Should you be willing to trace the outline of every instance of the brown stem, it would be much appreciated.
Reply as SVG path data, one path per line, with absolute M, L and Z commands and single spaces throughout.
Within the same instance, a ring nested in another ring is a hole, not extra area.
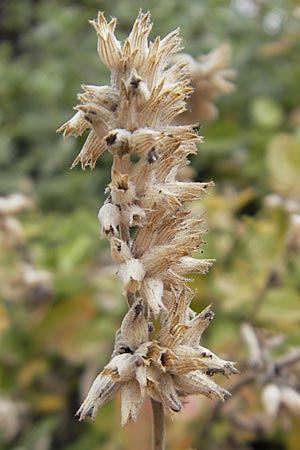
M 262 377 L 262 382 L 265 383 L 269 382 L 278 375 L 281 369 L 285 369 L 284 368 L 299 362 L 300 360 L 300 352 L 296 350 L 295 350 L 285 355 L 275 360 L 275 362 L 270 363 L 268 368 L 263 378 Z
M 165 450 L 165 420 L 163 406 L 161 403 L 155 401 L 155 400 L 151 399 L 153 418 L 153 450 Z

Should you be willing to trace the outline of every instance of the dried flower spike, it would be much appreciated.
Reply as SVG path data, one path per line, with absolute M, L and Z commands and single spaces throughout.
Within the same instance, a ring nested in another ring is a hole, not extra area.
M 140 12 L 128 37 L 122 46 L 114 34 L 116 19 L 107 22 L 102 12 L 92 24 L 98 34 L 98 54 L 111 72 L 111 86 L 85 86 L 75 116 L 59 129 L 66 135 L 80 136 L 86 129 L 90 129 L 88 139 L 73 164 L 80 162 L 84 169 L 87 165 L 94 167 L 98 157 L 107 149 L 113 156 L 112 179 L 107 189 L 108 198 L 98 213 L 103 235 L 110 240 L 112 259 L 119 265 L 118 274 L 123 284 L 123 292 L 127 299 L 129 308 L 116 335 L 115 347 L 110 361 L 96 378 L 86 398 L 77 413 L 81 421 L 88 416 L 94 418 L 99 408 L 113 397 L 117 391 L 121 392 L 122 426 L 129 420 L 135 421 L 146 396 L 150 396 L 154 406 L 154 423 L 158 424 L 164 412 L 179 412 L 187 395 L 202 394 L 210 398 L 224 399 L 227 392 L 211 380 L 211 376 L 218 372 L 227 376 L 237 372 L 232 363 L 223 360 L 200 345 L 200 338 L 214 316 L 209 307 L 199 314 L 195 314 L 189 306 L 194 293 L 187 285 L 186 273 L 207 273 L 213 261 L 193 257 L 194 253 L 203 242 L 202 235 L 206 232 L 202 216 L 193 217 L 183 204 L 197 199 L 206 193 L 211 183 L 178 182 L 178 171 L 189 164 L 188 155 L 196 152 L 196 142 L 202 142 L 194 125 L 176 126 L 172 124 L 173 120 L 186 109 L 186 100 L 192 92 L 185 66 L 179 63 L 171 67 L 166 64 L 169 58 L 181 48 L 178 30 L 148 43 L 148 36 L 152 27 L 149 14 Z M 156 449 L 163 448 L 162 427 L 155 427 Z M 159 323 L 153 331 L 151 324 L 153 317 Z M 138 162 L 132 163 L 131 153 L 139 157 Z

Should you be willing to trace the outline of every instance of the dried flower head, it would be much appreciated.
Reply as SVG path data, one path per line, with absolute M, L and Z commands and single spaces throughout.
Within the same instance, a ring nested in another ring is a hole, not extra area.
M 203 332 L 213 318 L 213 314 L 209 307 L 189 320 L 189 304 L 184 290 L 179 294 L 174 293 L 174 305 L 170 312 L 165 315 L 165 319 L 161 329 L 156 335 L 154 340 L 150 340 L 147 322 L 143 313 L 142 300 L 138 300 L 128 311 L 116 336 L 115 348 L 111 360 L 96 379 L 87 397 L 78 412 L 80 419 L 90 416 L 94 418 L 99 408 L 113 397 L 116 391 L 121 390 L 122 406 L 122 425 L 130 419 L 135 420 L 146 395 L 151 397 L 162 404 L 168 410 L 177 412 L 181 410 L 183 399 L 187 396 L 193 394 L 202 394 L 210 398 L 223 399 L 228 392 L 217 385 L 209 378 L 216 373 L 221 373 L 227 376 L 236 372 L 232 363 L 222 360 L 205 348 L 199 345 L 199 341 Z
M 235 70 L 228 68 L 230 60 L 230 49 L 229 45 L 224 44 L 205 55 L 201 55 L 195 60 L 190 54 L 180 54 L 172 56 L 170 63 L 181 62 L 186 64 L 191 82 L 194 91 L 189 99 L 187 110 L 177 119 L 178 123 L 188 123 L 205 120 L 212 121 L 218 116 L 218 111 L 213 102 L 220 94 L 226 94 L 234 91 L 234 85 L 231 80 L 235 77 Z
M 120 390 L 122 401 L 122 424 L 135 419 L 147 394 L 167 411 L 179 411 L 186 396 L 200 393 L 211 398 L 224 398 L 227 392 L 209 378 L 217 372 L 228 376 L 236 371 L 232 363 L 222 360 L 198 343 L 214 315 L 208 307 L 200 314 L 195 314 L 189 306 L 194 293 L 187 285 L 186 273 L 207 273 L 213 260 L 194 258 L 194 253 L 203 243 L 202 237 L 206 230 L 202 216 L 192 216 L 184 204 L 205 195 L 211 183 L 177 181 L 178 171 L 189 164 L 188 155 L 196 153 L 196 143 L 201 141 L 194 125 L 176 126 L 172 124 L 173 120 L 186 109 L 186 102 L 192 91 L 187 76 L 186 64 L 178 63 L 168 68 L 168 59 L 181 48 L 177 29 L 162 39 L 158 37 L 149 44 L 148 37 L 152 26 L 149 13 L 140 12 L 128 37 L 122 46 L 114 34 L 116 19 L 107 22 L 102 12 L 92 24 L 98 34 L 98 54 L 111 72 L 111 86 L 83 86 L 84 92 L 81 96 L 76 115 L 60 128 L 66 137 L 71 134 L 78 136 L 89 128 L 89 135 L 81 151 L 73 163 L 94 167 L 99 156 L 107 149 L 113 156 L 112 179 L 106 190 L 108 198 L 98 213 L 103 235 L 110 240 L 112 258 L 118 265 L 118 273 L 129 308 L 117 333 L 114 350 L 110 361 L 96 379 L 78 412 L 80 419 L 90 416 L 95 417 L 98 409 Z M 132 163 L 131 153 L 137 155 L 138 162 Z M 154 330 L 151 320 L 157 318 Z

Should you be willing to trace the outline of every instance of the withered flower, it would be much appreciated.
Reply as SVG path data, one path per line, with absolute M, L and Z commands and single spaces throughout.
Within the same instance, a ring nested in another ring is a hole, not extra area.
M 174 119 L 186 109 L 186 101 L 191 93 L 186 65 L 180 62 L 168 67 L 168 59 L 181 48 L 177 29 L 162 39 L 158 37 L 149 44 L 148 37 L 152 26 L 149 13 L 140 12 L 128 37 L 122 45 L 114 35 L 116 19 L 107 22 L 102 12 L 92 24 L 98 34 L 98 54 L 111 72 L 111 86 L 83 86 L 84 93 L 79 96 L 80 104 L 74 117 L 61 127 L 66 137 L 71 134 L 78 136 L 89 128 L 89 135 L 73 166 L 80 162 L 84 169 L 89 164 L 93 169 L 99 156 L 106 150 L 113 154 L 112 179 L 106 190 L 108 198 L 98 213 L 103 235 L 110 240 L 112 258 L 118 266 L 118 273 L 123 285 L 123 293 L 127 298 L 129 309 L 116 336 L 115 347 L 110 361 L 96 379 L 78 412 L 80 419 L 90 416 L 95 417 L 98 409 L 120 390 L 122 401 L 122 424 L 135 419 L 147 394 L 164 411 L 180 411 L 185 397 L 191 394 L 202 394 L 212 398 L 224 398 L 226 391 L 210 380 L 213 374 L 221 373 L 227 376 L 236 372 L 232 363 L 222 360 L 199 344 L 200 337 L 214 315 L 208 308 L 198 315 L 189 307 L 194 293 L 187 285 L 188 279 L 184 276 L 191 273 L 206 273 L 213 260 L 194 258 L 194 253 L 203 243 L 202 235 L 206 232 L 203 216 L 192 216 L 184 204 L 205 195 L 212 182 L 198 183 L 178 181 L 178 172 L 189 164 L 188 155 L 196 153 L 196 143 L 201 141 L 194 125 L 177 126 L 173 124 Z M 130 154 L 136 154 L 138 161 L 134 163 Z M 152 318 L 157 319 L 153 330 Z

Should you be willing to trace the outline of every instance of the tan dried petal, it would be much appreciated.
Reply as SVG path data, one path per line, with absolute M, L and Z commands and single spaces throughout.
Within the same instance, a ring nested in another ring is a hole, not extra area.
M 202 335 L 205 330 L 209 325 L 215 314 L 211 310 L 209 305 L 199 314 L 188 323 L 188 328 L 185 333 L 183 342 L 193 347 L 199 344 L 199 341 Z
M 174 385 L 174 381 L 172 375 L 165 373 L 160 376 L 157 384 L 153 384 L 150 395 L 152 396 L 154 391 L 156 399 L 158 397 L 160 401 L 164 406 L 165 408 L 175 412 L 179 412 L 182 406 L 181 402 L 178 396 Z
M 156 174 L 157 182 L 162 183 L 168 178 L 168 181 L 173 183 L 177 178 L 177 174 L 174 180 L 174 175 L 178 173 L 179 170 L 189 164 L 189 161 L 187 157 L 190 154 L 196 154 L 196 145 L 192 142 L 186 142 L 185 144 L 179 145 L 172 147 L 165 152 L 161 158 L 157 161 L 156 166 Z M 161 152 L 161 147 L 159 147 L 157 151 Z M 172 171 L 169 169 L 172 168 Z
M 125 353 L 120 355 L 115 356 L 105 367 L 101 373 L 102 376 L 110 376 L 111 379 L 115 381 L 129 381 L 133 379 L 135 371 L 136 364 L 136 360 L 134 356 L 128 353 Z
M 178 202 L 182 203 L 190 201 L 199 199 L 201 195 L 207 193 L 207 188 L 214 184 L 212 182 L 204 183 L 194 183 L 196 182 L 190 183 L 177 182 L 173 183 L 166 183 L 162 185 L 157 185 L 156 188 L 159 189 L 167 195 L 172 196 L 177 199 Z
M 125 225 L 129 227 L 138 226 L 143 226 L 145 223 L 146 215 L 144 210 L 140 207 L 138 205 L 132 204 L 133 205 L 125 206 L 122 210 L 122 220 Z
M 102 233 L 107 235 L 111 233 L 113 234 L 111 235 L 117 235 L 119 230 L 120 222 L 121 219 L 120 212 L 119 208 L 115 205 L 111 203 L 105 203 L 100 209 L 98 215 L 98 219 L 102 227 Z
M 109 186 L 110 186 L 111 195 L 113 203 L 117 205 L 130 205 L 135 200 L 136 196 L 135 187 L 129 178 L 129 174 L 122 174 L 116 170 L 113 170 L 112 177 L 112 181 Z
M 118 270 L 118 274 L 120 278 L 123 283 L 123 293 L 126 294 L 127 290 L 134 293 L 140 286 L 140 284 L 143 279 L 145 275 L 145 270 L 143 264 L 140 260 L 136 259 L 132 259 L 127 261 L 123 264 L 122 264 Z
M 149 185 L 154 182 L 153 169 L 147 160 L 142 159 L 135 164 L 132 170 L 131 174 L 131 178 L 136 187 L 137 198 L 139 197 L 149 190 Z M 143 209 L 148 209 L 143 205 L 141 204 Z
M 140 206 L 145 210 L 150 210 L 156 207 L 164 205 L 165 209 L 172 210 L 180 206 L 180 202 L 173 196 L 168 196 L 160 189 L 155 185 L 151 185 L 147 190 L 144 190 L 143 194 L 140 198 Z
M 216 373 L 221 373 L 227 377 L 234 373 L 238 373 L 237 368 L 236 370 L 232 362 L 224 360 L 220 358 L 212 352 L 206 348 L 201 346 L 199 346 L 196 348 L 189 347 L 190 355 L 198 356 L 202 363 L 204 363 L 207 367 L 206 374 L 210 375 L 214 375 Z M 181 347 L 175 349 L 179 355 L 180 353 Z M 186 349 L 187 345 L 183 348 Z
M 143 69 L 143 74 L 147 74 L 147 79 L 150 87 L 154 86 L 160 79 L 163 71 L 166 66 L 167 59 L 172 53 L 176 53 L 180 48 L 180 44 L 181 40 L 179 37 L 179 29 L 178 29 L 168 34 L 162 41 L 158 36 L 154 42 L 150 44 L 148 58 L 144 65 L 141 69 Z
M 143 253 L 147 252 L 150 247 L 156 239 L 156 228 L 159 222 L 162 222 L 165 214 L 165 210 L 159 209 L 161 210 L 157 210 L 151 214 L 147 214 L 146 220 L 146 224 L 142 227 L 137 230 L 134 237 L 133 248 L 133 252 L 136 257 L 141 257 Z M 165 243 L 165 241 L 162 242 Z
M 114 18 L 108 23 L 105 18 L 103 13 L 99 12 L 97 20 L 89 21 L 94 27 L 97 33 L 98 37 L 98 53 L 100 57 L 104 63 L 108 68 L 112 70 L 118 67 L 120 61 L 121 55 L 121 45 L 119 41 L 115 38 L 114 32 L 116 24 L 116 19 Z
M 131 259 L 132 257 L 131 251 L 127 243 L 122 240 L 115 237 L 111 239 L 111 254 L 114 261 L 114 262 L 119 263 L 123 263 L 126 261 Z
M 204 374 L 199 371 L 195 371 L 188 374 L 183 374 L 179 376 L 174 376 L 174 381 L 177 391 L 181 394 L 186 396 L 189 395 L 195 395 L 200 394 L 204 395 L 209 398 L 214 399 L 219 399 L 224 400 L 225 395 L 230 395 L 227 391 L 223 389 L 214 382 L 208 377 Z
M 143 345 L 147 347 L 147 353 L 146 353 L 144 358 L 145 364 L 146 364 L 151 367 L 150 364 L 153 365 L 153 364 L 157 367 L 162 368 L 161 362 L 161 358 L 164 351 L 161 347 L 157 341 L 151 341 Z M 138 351 L 139 355 L 143 346 L 140 346 Z
M 138 365 L 137 369 L 136 370 L 136 379 L 139 384 L 141 393 L 144 395 L 146 391 L 147 381 L 148 383 L 147 376 L 147 369 L 146 365 Z
M 108 128 L 114 127 L 116 119 L 114 113 L 109 110 L 101 105 L 95 102 L 90 102 L 83 105 L 78 105 L 74 108 L 84 113 L 84 117 L 87 122 L 89 122 L 99 139 L 103 139 L 107 129 Z
M 132 69 L 130 76 L 126 85 L 126 97 L 137 110 L 141 110 L 148 99 L 150 95 L 149 90 L 147 84 L 143 79 L 137 72 L 136 69 Z
M 178 246 L 172 245 L 163 245 L 154 247 L 142 256 L 141 260 L 145 268 L 147 276 L 151 277 L 161 273 L 167 269 L 179 258 L 186 255 L 188 251 Z
M 82 149 L 79 154 L 75 159 L 72 165 L 73 169 L 80 161 L 83 169 L 89 165 L 94 169 L 97 160 L 106 149 L 106 145 L 104 141 L 99 139 L 96 133 L 92 130 L 90 132 L 88 137 L 84 144 Z
M 138 16 L 134 24 L 131 32 L 128 39 L 133 49 L 138 48 L 139 50 L 136 55 L 135 60 L 135 64 L 138 69 L 142 68 L 145 61 L 148 55 L 148 37 L 152 28 L 152 24 L 150 21 L 150 13 L 148 12 L 145 14 L 140 11 Z
M 186 256 L 186 257 L 181 258 L 180 261 L 172 266 L 172 270 L 180 275 L 184 275 L 192 273 L 199 273 L 206 274 L 212 265 L 214 261 L 215 260 L 209 259 L 198 259 Z
M 78 97 L 81 102 L 85 104 L 91 102 L 95 103 L 103 107 L 112 112 L 116 110 L 119 105 L 120 97 L 118 91 L 110 86 L 81 85 L 85 92 L 83 94 L 79 94 Z
M 135 350 L 141 343 L 145 343 L 148 339 L 148 326 L 143 313 L 143 306 L 140 300 L 129 309 L 122 322 L 121 329 L 121 333 L 124 340 L 131 350 Z
M 147 154 L 156 144 L 162 138 L 162 134 L 152 129 L 146 128 L 139 128 L 138 130 L 134 131 L 132 135 L 132 139 L 133 151 L 138 155 L 142 155 L 146 156 Z
M 185 219 L 190 212 L 187 210 L 178 211 L 176 214 L 168 214 L 162 209 L 163 216 L 162 214 L 152 214 L 149 218 L 149 222 L 153 223 L 153 227 L 152 233 L 154 237 L 153 241 L 153 245 L 160 245 L 172 243 L 178 236 L 182 234 L 185 222 L 184 218 Z M 192 234 L 195 235 L 195 232 Z
M 144 397 L 140 389 L 138 381 L 133 380 L 122 385 L 121 390 L 121 425 L 124 426 L 128 421 L 132 421 L 136 422 L 138 414 L 142 405 L 144 401 Z
M 126 153 L 127 154 L 123 154 L 120 156 L 115 154 L 113 159 L 112 174 L 116 171 L 122 173 L 127 174 L 131 173 L 132 169 L 132 163 L 130 159 L 130 154 Z M 105 190 L 105 194 L 110 192 L 110 188 L 109 188 Z M 132 176 L 130 177 L 131 181 L 132 181 Z
M 84 132 L 86 130 L 91 128 L 91 124 L 85 119 L 84 114 L 82 111 L 78 111 L 74 116 L 65 123 L 59 128 L 55 132 L 59 133 L 63 131 L 63 135 L 64 137 L 68 137 L 69 135 L 73 135 L 76 137 L 81 136 Z
M 169 291 L 174 287 L 179 290 L 181 289 L 185 289 L 186 287 L 186 283 L 191 280 L 178 275 L 170 269 L 169 269 L 163 273 L 161 277 L 162 281 L 163 281 L 165 290 L 169 290 Z M 164 304 L 166 304 L 165 301 Z
M 150 94 L 149 99 L 145 104 L 141 112 L 145 120 L 146 123 L 151 124 L 156 127 L 161 123 L 166 124 L 170 123 L 178 113 L 178 110 L 185 110 L 185 106 L 186 98 L 192 91 L 188 84 L 189 84 L 188 80 L 184 80 L 173 85 L 163 85 L 162 82 L 156 90 L 152 90 Z
M 185 374 L 203 367 L 205 367 L 203 363 L 202 364 L 200 360 L 186 356 L 180 356 L 177 360 L 173 360 L 169 362 L 166 366 L 168 371 L 169 372 L 175 375 Z
M 142 281 L 140 292 L 141 296 L 145 299 L 148 307 L 153 314 L 155 318 L 157 318 L 162 309 L 166 309 L 162 301 L 163 291 L 163 282 L 158 278 L 146 278 Z
M 172 306 L 168 310 L 168 316 L 167 314 L 163 323 L 165 329 L 170 329 L 176 324 L 185 324 L 188 328 L 189 310 L 190 312 L 189 306 L 192 299 L 194 295 L 194 292 L 185 286 L 175 288 L 175 286 L 171 286 Z M 165 345 L 165 344 L 161 339 L 160 341 Z M 164 298 L 165 301 L 165 295 Z
M 176 347 L 181 344 L 184 336 L 185 331 L 188 329 L 188 325 L 186 324 L 188 311 L 188 307 L 190 299 L 188 295 L 185 295 L 185 290 L 183 287 L 182 291 L 177 294 L 174 285 L 172 288 L 174 301 L 171 309 L 168 316 L 166 316 L 161 329 L 157 335 L 157 339 L 161 345 L 170 349 L 175 349 L 176 354 Z
M 79 415 L 79 420 L 83 420 L 87 417 L 94 419 L 97 413 L 98 409 L 110 400 L 114 395 L 119 388 L 121 384 L 112 380 L 110 376 L 104 376 L 101 374 L 96 378 L 91 387 L 86 398 L 75 415 Z

